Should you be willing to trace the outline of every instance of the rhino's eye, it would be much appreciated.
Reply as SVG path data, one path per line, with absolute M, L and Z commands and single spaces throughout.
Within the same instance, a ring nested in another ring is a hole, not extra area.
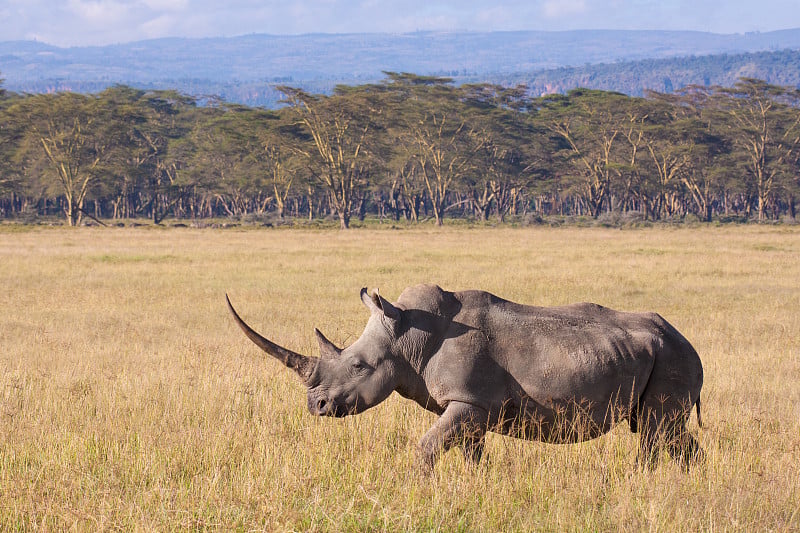
M 351 362 L 351 367 L 355 370 L 361 370 L 367 368 L 367 364 L 362 361 L 357 359 Z

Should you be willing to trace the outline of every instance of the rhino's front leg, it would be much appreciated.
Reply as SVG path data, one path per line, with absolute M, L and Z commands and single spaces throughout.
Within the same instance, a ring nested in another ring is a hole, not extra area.
M 463 445 L 466 458 L 478 462 L 482 454 L 485 434 L 487 430 L 488 414 L 486 410 L 466 403 L 456 402 L 450 402 L 442 415 L 420 441 L 418 453 L 421 466 L 428 472 L 432 469 L 439 455 L 456 445 Z

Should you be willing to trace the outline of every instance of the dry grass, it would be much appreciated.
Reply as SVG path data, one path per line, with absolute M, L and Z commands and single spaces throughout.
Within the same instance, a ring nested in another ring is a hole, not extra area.
M 3 308 L 0 323 L 0 526 L 1 530 L 200 529 L 355 531 L 359 530 L 527 531 L 604 530 L 696 531 L 701 530 L 800 530 L 800 230 L 754 226 L 692 229 L 422 229 L 391 231 L 60 229 L 13 232 L 0 228 L 0 274 Z M 659 311 L 692 341 L 703 359 L 706 377 L 703 395 L 704 430 L 690 425 L 709 455 L 706 465 L 687 474 L 667 460 L 648 473 L 635 468 L 636 438 L 623 426 L 601 439 L 579 445 L 557 446 L 489 436 L 486 461 L 476 468 L 464 463 L 459 453 L 447 453 L 430 479 L 416 473 L 413 448 L 434 417 L 396 395 L 368 413 L 340 420 L 314 418 L 306 413 L 304 391 L 292 374 L 259 353 L 230 320 L 223 301 L 226 290 L 247 320 L 274 339 L 298 351 L 317 353 L 311 328 L 318 326 L 335 342 L 349 344 L 359 335 L 367 316 L 357 297 L 361 286 L 378 287 L 391 301 L 408 284 L 433 281 L 448 289 L 483 288 L 517 301 L 542 305 L 588 300 L 622 309 Z

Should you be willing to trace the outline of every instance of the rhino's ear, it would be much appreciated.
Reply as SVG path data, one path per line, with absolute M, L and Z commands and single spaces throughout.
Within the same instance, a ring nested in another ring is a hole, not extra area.
M 379 295 L 378 289 L 374 289 L 372 295 L 369 294 L 366 288 L 362 288 L 361 293 L 361 298 L 366 307 L 369 308 L 372 313 L 380 313 L 392 320 L 397 321 L 401 320 L 401 310 L 396 307 Z
M 319 330 L 315 328 L 315 334 L 319 343 L 321 358 L 336 358 L 341 354 L 342 350 L 336 346 L 323 335 Z

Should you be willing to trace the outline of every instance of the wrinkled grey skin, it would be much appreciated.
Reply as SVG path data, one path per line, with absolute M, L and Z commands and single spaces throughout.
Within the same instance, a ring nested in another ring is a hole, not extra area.
M 253 342 L 297 372 L 307 387 L 308 409 L 312 414 L 338 417 L 362 412 L 382 402 L 394 391 L 441 416 L 418 444 L 421 465 L 432 468 L 439 454 L 458 444 L 469 460 L 480 460 L 486 431 L 555 443 L 577 442 L 594 438 L 610 430 L 616 423 L 627 419 L 632 431 L 640 433 L 639 460 L 650 465 L 661 447 L 686 467 L 703 453 L 685 426 L 695 404 L 700 424 L 700 395 L 703 378 L 702 364 L 695 350 L 680 333 L 656 313 L 624 313 L 587 303 L 552 308 L 520 305 L 482 291 L 447 292 L 434 285 L 420 285 L 405 289 L 395 305 L 362 288 L 361 300 L 372 313 L 361 337 L 346 349 L 339 349 L 315 329 L 322 357 L 307 357 L 287 350 L 262 337 L 242 321 L 227 301 L 236 321 Z

